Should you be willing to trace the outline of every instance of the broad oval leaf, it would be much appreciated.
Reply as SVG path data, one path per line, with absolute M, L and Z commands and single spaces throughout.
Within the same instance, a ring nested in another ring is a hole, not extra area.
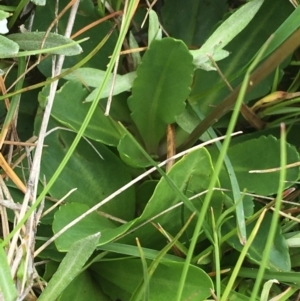
M 129 107 L 132 113 L 131 116 L 137 127 L 144 142 L 147 151 L 152 155 L 157 154 L 157 149 L 159 142 L 165 133 L 167 124 L 174 123 L 176 116 L 181 114 L 185 107 L 185 100 L 189 94 L 192 81 L 193 70 L 192 57 L 189 53 L 185 44 L 181 41 L 170 38 L 163 38 L 165 39 L 153 41 L 143 57 L 142 61 L 137 70 L 137 76 L 133 84 L 132 95 L 128 100 Z
M 0 58 L 10 57 L 17 54 L 19 50 L 19 45 L 11 40 L 1 35 L 0 36 Z
M 276 193 L 278 189 L 279 177 L 279 171 L 266 173 L 249 173 L 250 170 L 262 170 L 280 167 L 280 141 L 276 138 L 272 136 L 262 136 L 262 137 L 245 141 L 230 147 L 227 153 L 235 172 L 241 191 L 245 189 L 249 192 L 254 192 L 258 194 L 266 196 Z M 288 168 L 286 172 L 286 181 L 285 188 L 292 186 L 295 181 L 297 181 L 299 174 L 299 167 L 292 168 Z M 287 143 L 287 164 L 295 163 L 299 161 L 299 155 L 295 147 Z M 222 187 L 225 188 L 232 189 L 231 188 L 226 170 L 222 170 L 219 177 Z M 213 161 L 217 161 L 218 152 L 214 150 L 211 154 Z
M 96 263 L 91 267 L 95 273 L 95 278 L 99 283 L 104 292 L 113 300 L 129 300 L 139 283 L 143 278 L 142 264 L 140 259 L 126 259 L 122 260 Z M 181 275 L 184 263 L 180 262 L 168 262 L 164 261 L 159 264 L 152 277 L 149 284 L 150 290 L 149 301 L 157 301 L 176 300 L 176 296 L 178 287 L 178 281 Z M 183 291 L 182 300 L 199 301 L 206 300 L 211 294 L 209 289 L 213 289 L 213 283 L 209 276 L 201 269 L 195 266 L 190 265 Z
M 45 38 L 46 32 L 28 32 L 24 33 L 18 33 L 9 35 L 8 38 L 17 43 L 21 49 L 26 50 L 41 50 L 42 43 L 45 39 L 45 43 L 43 45 L 42 49 L 49 49 L 49 53 L 54 54 L 59 54 L 69 56 L 80 54 L 82 52 L 82 48 L 71 39 L 61 35 L 53 33 L 48 34 L 46 40 Z M 51 48 L 56 47 L 62 46 L 65 45 L 69 45 L 68 47 L 60 49 L 52 50 L 51 52 Z
M 67 252 L 72 244 L 77 241 L 100 231 L 101 235 L 98 245 L 106 244 L 111 241 L 115 239 L 119 236 L 123 234 L 129 229 L 133 222 L 129 222 L 119 227 L 117 227 L 115 223 L 105 217 L 101 216 L 98 213 L 94 212 L 84 218 L 72 227 L 66 231 L 55 240 L 55 244 L 57 248 L 60 252 Z M 53 232 L 56 233 L 58 232 L 68 224 L 80 216 L 86 213 L 89 208 L 89 205 L 72 202 L 60 207 L 58 211 L 55 214 L 53 224 Z
M 98 143 L 89 144 L 86 140 L 82 139 L 56 182 L 50 189 L 50 194 L 58 200 L 74 188 L 78 189 L 66 198 L 66 202 L 76 202 L 85 204 L 91 207 L 103 200 L 111 194 L 125 185 L 131 180 L 129 172 L 126 168 L 121 160 L 102 144 Z M 45 175 L 47 180 L 52 176 L 67 152 L 75 137 L 75 133 L 64 130 L 57 130 L 46 137 L 45 142 L 48 146 L 44 148 L 43 153 L 41 167 L 41 177 Z M 131 220 L 135 215 L 135 194 L 133 188 L 129 188 L 121 194 L 117 196 L 112 200 L 101 207 L 101 210 L 125 220 Z
M 82 87 L 81 83 L 70 81 L 61 87 L 56 93 L 51 115 L 59 122 L 67 126 L 75 131 L 78 131 L 82 124 L 86 116 L 91 105 L 90 103 L 83 103 L 85 99 L 88 95 L 88 91 Z M 114 146 L 118 145 L 120 139 L 121 139 L 123 131 L 120 125 L 109 116 L 104 116 L 104 109 L 101 104 L 96 109 L 90 122 L 85 132 L 85 136 L 94 140 L 105 144 Z M 45 99 L 48 95 L 48 89 L 44 89 L 39 95 L 40 99 Z
M 93 212 L 80 221 L 72 227 L 66 231 L 55 240 L 55 244 L 57 248 L 60 252 L 67 252 L 72 245 L 77 241 L 94 234 L 100 231 L 101 232 L 105 229 L 113 229 L 116 227 L 113 222 L 104 217 L 99 215 L 97 212 Z M 90 207 L 86 204 L 74 203 L 68 203 L 60 207 L 58 211 L 55 214 L 52 228 L 54 233 L 58 232 L 64 227 L 71 222 L 86 212 Z

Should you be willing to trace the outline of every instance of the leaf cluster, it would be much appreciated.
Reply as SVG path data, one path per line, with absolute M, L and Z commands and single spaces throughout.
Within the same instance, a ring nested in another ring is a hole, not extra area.
M 23 300 L 30 297 L 39 300 L 204 300 L 213 298 L 217 300 L 266 300 L 275 296 L 281 300 L 288 300 L 299 289 L 299 218 L 298 214 L 299 142 L 299 91 L 298 48 L 300 39 L 299 8 L 294 8 L 288 0 L 251 0 L 233 10 L 225 1 L 123 1 L 60 0 L 57 9 L 54 2 L 48 1 L 11 1 L 0 7 L 1 108 L 4 117 L 0 135 L 0 164 L 9 181 L 5 183 L 0 178 L 2 230 L 0 252 L 0 296 L 7 300 Z M 20 32 L 14 34 L 19 20 L 25 20 Z

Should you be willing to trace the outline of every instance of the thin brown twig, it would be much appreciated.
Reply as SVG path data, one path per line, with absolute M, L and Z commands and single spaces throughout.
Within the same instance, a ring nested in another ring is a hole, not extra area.
M 90 29 L 104 22 L 117 16 L 121 16 L 123 13 L 123 11 L 116 11 L 98 20 L 91 23 L 78 31 L 71 36 L 71 39 L 73 39 L 77 37 Z

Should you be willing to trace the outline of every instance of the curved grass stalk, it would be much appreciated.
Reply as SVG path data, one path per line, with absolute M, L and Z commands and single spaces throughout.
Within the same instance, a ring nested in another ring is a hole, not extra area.
M 221 298 L 220 301 L 223 301 L 228 300 L 229 295 L 232 288 L 233 287 L 237 277 L 240 269 L 246 256 L 248 251 L 251 246 L 251 245 L 254 240 L 260 226 L 263 220 L 264 216 L 266 212 L 266 208 L 264 210 L 258 219 L 252 231 L 250 236 L 241 252 L 239 257 L 232 272 L 232 273 L 228 282 Z

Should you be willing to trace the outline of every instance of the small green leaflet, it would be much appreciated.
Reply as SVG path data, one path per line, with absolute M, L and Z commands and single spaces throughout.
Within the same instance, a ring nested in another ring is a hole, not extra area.
M 203 45 L 200 49 L 190 51 L 194 58 L 193 62 L 196 68 L 200 68 L 207 71 L 216 70 L 213 66 L 207 54 L 211 55 L 216 62 L 225 58 L 229 55 L 229 52 L 223 49 L 226 45 L 238 35 L 249 23 L 253 18 L 261 6 L 264 0 L 254 0 L 249 2 L 244 5 L 234 13 L 220 25 L 217 29 L 208 39 Z

